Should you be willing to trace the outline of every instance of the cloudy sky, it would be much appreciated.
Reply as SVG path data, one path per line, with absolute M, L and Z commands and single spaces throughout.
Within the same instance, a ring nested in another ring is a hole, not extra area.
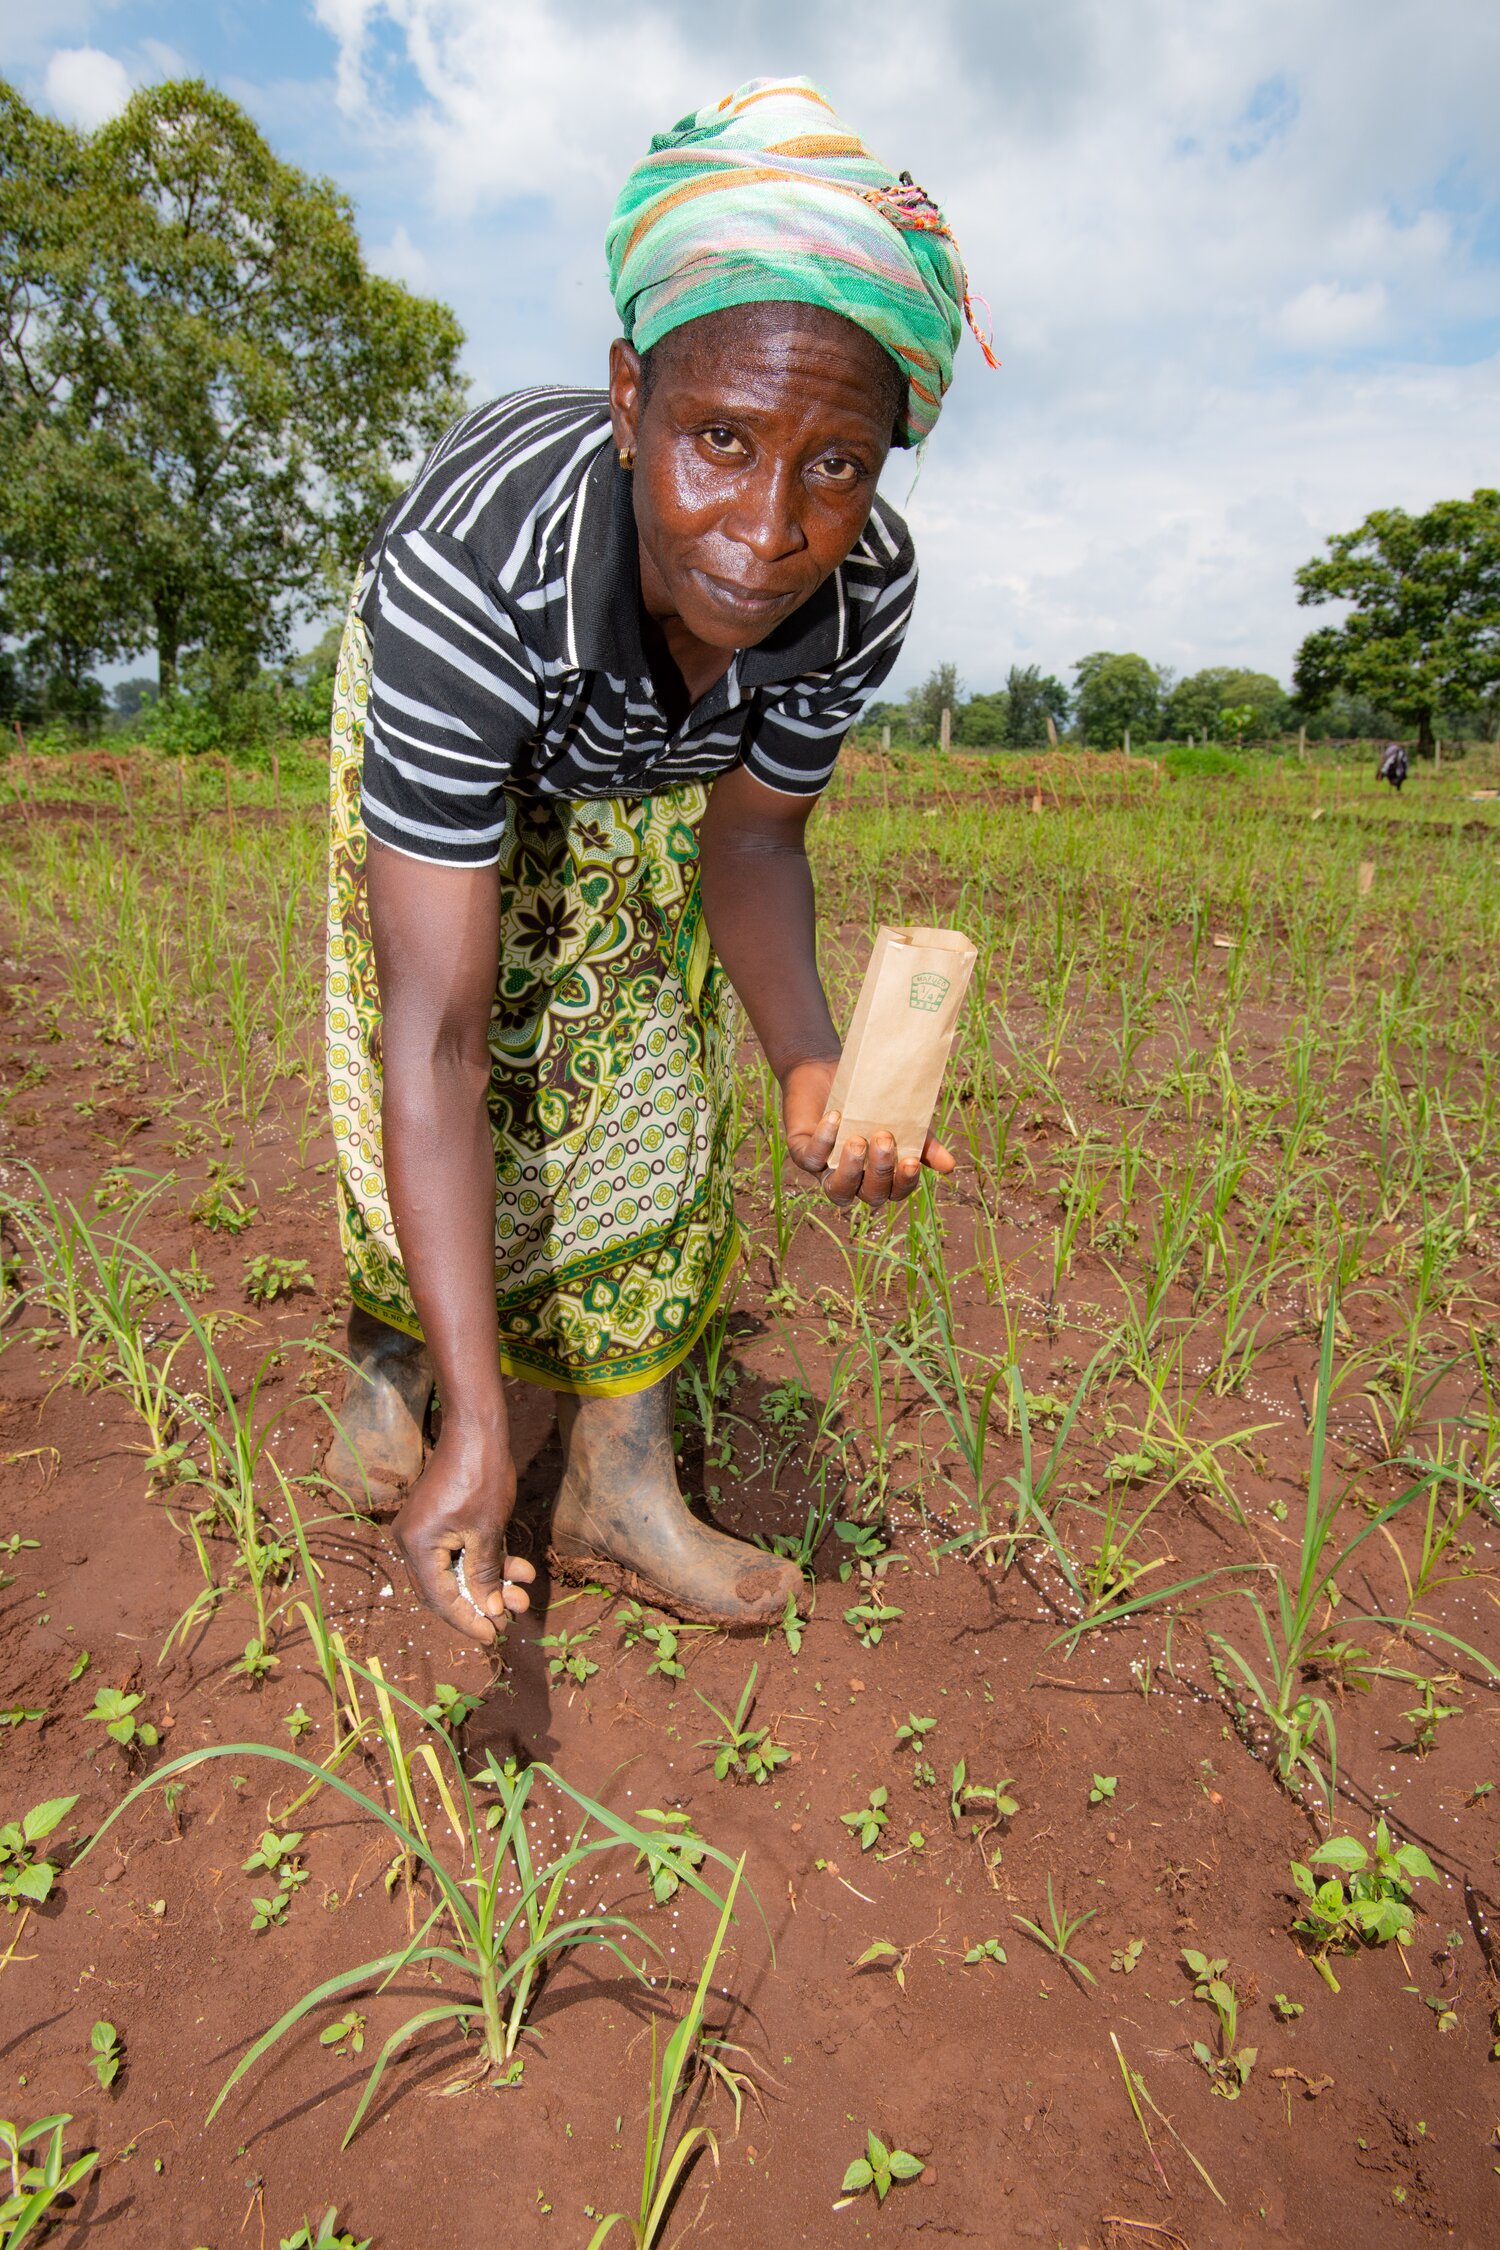
M 345 186 L 375 264 L 454 305 L 465 325 L 476 396 L 537 379 L 596 382 L 613 329 L 600 241 L 615 187 L 652 132 L 750 76 L 802 72 L 815 77 L 893 169 L 908 168 L 943 202 L 993 316 L 1002 371 L 992 375 L 970 342 L 920 473 L 898 456 L 886 484 L 917 530 L 924 586 L 898 687 L 951 657 L 975 690 L 998 685 L 1012 660 L 1063 672 L 1088 650 L 1133 648 L 1180 671 L 1238 661 L 1286 674 L 1307 618 L 1291 599 L 1293 567 L 1376 505 L 1424 505 L 1500 479 L 1500 11 L 1480 0 L 942 0 L 900 11 L 798 0 L 347 0 L 0 0 L 0 66 L 35 103 L 84 126 L 102 121 L 144 80 L 202 73 L 246 105 L 281 154 Z

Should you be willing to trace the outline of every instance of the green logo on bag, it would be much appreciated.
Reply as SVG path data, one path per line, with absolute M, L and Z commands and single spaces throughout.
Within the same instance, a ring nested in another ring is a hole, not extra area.
M 949 978 L 935 971 L 926 971 L 913 974 L 910 987 L 910 1007 L 925 1012 L 937 1012 L 951 985 Z

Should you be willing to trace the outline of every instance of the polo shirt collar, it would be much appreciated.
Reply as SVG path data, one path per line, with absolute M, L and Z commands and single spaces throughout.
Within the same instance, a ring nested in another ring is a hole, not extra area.
M 606 431 L 606 441 L 581 476 L 576 493 L 566 561 L 566 663 L 629 681 L 650 677 L 641 637 L 639 554 L 630 473 L 622 469 Z M 805 603 L 759 644 L 739 652 L 736 674 L 743 691 L 825 670 L 843 654 L 848 643 L 848 606 L 841 570 L 835 572 Z

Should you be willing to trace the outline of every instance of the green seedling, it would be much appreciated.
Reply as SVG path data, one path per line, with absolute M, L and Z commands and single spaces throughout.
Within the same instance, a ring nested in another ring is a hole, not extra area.
M 879 1839 L 889 1820 L 887 1808 L 889 1791 L 883 1786 L 877 1786 L 871 1790 L 866 1806 L 840 1815 L 841 1822 L 858 1837 L 862 1853 L 869 1851 Z
M 1192 2053 L 1208 2075 L 1214 2091 L 1230 2101 L 1238 2099 L 1257 2061 L 1258 2049 L 1252 2046 L 1239 2046 L 1237 2038 L 1238 1998 L 1227 1976 L 1228 1958 L 1211 1959 L 1194 1949 L 1183 1949 L 1182 1958 L 1194 1980 L 1194 1997 L 1213 2008 L 1218 2020 L 1217 2050 L 1200 2040 L 1192 2041 Z
M 668 2137 L 674 2112 L 687 2094 L 699 2069 L 732 2092 L 738 2127 L 743 2074 L 731 2069 L 723 2058 L 731 2050 L 724 2041 L 704 2038 L 704 2019 L 713 1976 L 734 1915 L 734 1904 L 744 1867 L 743 1856 L 736 1865 L 722 1905 L 716 1929 L 688 2005 L 679 2020 L 658 2063 L 658 2022 L 654 2014 L 651 2021 L 652 2063 L 647 2102 L 640 2191 L 635 2217 L 615 2211 L 600 2221 L 589 2241 L 589 2250 L 599 2250 L 618 2224 L 624 2226 L 635 2250 L 652 2250 L 661 2238 L 676 2193 L 695 2154 L 705 2147 L 718 2167 L 718 2142 L 712 2128 L 699 2124 L 686 2128 L 669 2148 Z
M 319 2034 L 319 2045 L 332 2049 L 342 2056 L 357 2056 L 363 2053 L 365 2041 L 366 2014 L 353 2008 Z
M 1419 1846 L 1407 1843 L 1394 1845 L 1384 1818 L 1377 1823 L 1373 1851 L 1356 1837 L 1333 1837 L 1310 1853 L 1310 1865 L 1291 1862 L 1292 1882 L 1307 1905 L 1292 1927 L 1311 1944 L 1311 1962 L 1333 1991 L 1341 1989 L 1328 1957 L 1333 1952 L 1351 1953 L 1359 1944 L 1403 1944 L 1410 1938 L 1416 1918 L 1411 1900 L 1414 1883 L 1439 1880 L 1430 1858 Z M 1334 1874 L 1321 1878 L 1312 1871 L 1320 1866 L 1334 1869 Z
M 1102 1775 L 1095 1773 L 1087 1800 L 1091 1806 L 1111 1801 L 1115 1796 L 1118 1784 L 1117 1777 Z
M 241 1865 L 245 1873 L 265 1872 L 276 1876 L 283 1889 L 292 1890 L 301 1886 L 308 1878 L 297 1854 L 305 1832 L 293 1830 L 278 1834 L 272 1827 L 262 1832 L 257 1848 Z
M 1425 1757 L 1436 1745 L 1440 1725 L 1451 1717 L 1462 1715 L 1463 1707 L 1461 1703 L 1445 1704 L 1437 1702 L 1433 1679 L 1425 1676 L 1420 1683 L 1417 1702 L 1414 1706 L 1403 1711 L 1401 1715 L 1413 1730 L 1412 1738 L 1402 1747 L 1415 1751 L 1419 1757 Z
M 971 1839 L 978 1845 L 992 1872 L 1000 1863 L 1003 1854 L 999 1845 L 984 1855 L 986 1840 L 1009 1821 L 1019 1809 L 1019 1801 L 1011 1794 L 1014 1784 L 1010 1777 L 988 1785 L 969 1781 L 966 1759 L 961 1759 L 953 1766 L 950 1784 L 950 1817 L 955 1827 L 968 1818 Z
M 914 1947 L 901 1948 L 886 1940 L 875 1940 L 850 1964 L 854 1969 L 873 1968 L 890 1969 L 900 1990 L 906 1990 L 906 1969 Z
M 300 1701 L 290 1712 L 284 1715 L 282 1722 L 295 1742 L 314 1725 L 314 1721 Z
M 482 1694 L 461 1691 L 448 1683 L 440 1682 L 435 1685 L 433 1702 L 425 1710 L 424 1715 L 430 1725 L 442 1728 L 450 1734 L 462 1727 L 474 1713 L 482 1707 L 484 1699 Z
M 46 2226 L 50 2215 L 68 2200 L 76 2187 L 98 2161 L 98 2151 L 90 2151 L 68 2161 L 64 2153 L 64 2131 L 73 2121 L 70 2113 L 59 2113 L 22 2128 L 10 2120 L 0 2119 L 0 2190 L 5 2187 L 8 2174 L 8 2190 L 0 2198 L 0 2250 L 15 2250 Z M 44 2144 L 38 2161 L 24 2162 L 22 2153 L 40 2143 Z
M 789 1593 L 780 1623 L 780 1627 L 790 1653 L 795 1656 L 801 1651 L 805 1628 L 804 1620 L 799 1610 L 795 1594 Z
M 252 1303 L 264 1307 L 299 1290 L 315 1291 L 315 1283 L 308 1262 L 263 1253 L 245 1259 L 243 1279 L 245 1292 Z
M 932 1787 L 936 1782 L 935 1770 L 925 1755 L 926 1738 L 936 1728 L 936 1717 L 922 1717 L 910 1712 L 907 1721 L 896 1725 L 895 1740 L 897 1749 L 910 1748 L 914 1754 L 912 1775 L 913 1787 Z
M 212 1231 L 238 1236 L 252 1224 L 257 1214 L 255 1208 L 246 1206 L 236 1191 L 244 1185 L 243 1175 L 219 1164 L 211 1166 L 210 1180 L 189 1207 L 188 1217 Z
M 286 1890 L 279 1890 L 271 1896 L 256 1896 L 252 1898 L 252 1932 L 259 1932 L 284 1923 L 289 1908 L 291 1893 Z
M 1146 1940 L 1134 1937 L 1123 1947 L 1112 1951 L 1110 1964 L 1112 1972 L 1128 1975 L 1133 1974 L 1144 1952 Z
M 900 1607 L 881 1604 L 871 1599 L 846 1609 L 843 1614 L 845 1622 L 855 1630 L 862 1645 L 868 1649 L 879 1645 L 887 1627 L 899 1620 L 904 1613 Z
M 688 1813 L 679 1810 L 667 1811 L 649 1808 L 637 1815 L 640 1820 L 659 1823 L 659 1831 L 651 1834 L 635 1863 L 648 1869 L 653 1898 L 659 1904 L 666 1904 L 704 1862 L 708 1847 L 696 1830 Z
M 717 1718 L 724 1731 L 719 1737 L 699 1739 L 695 1746 L 713 1749 L 713 1770 L 716 1778 L 722 1781 L 732 1775 L 737 1779 L 763 1785 L 791 1756 L 790 1750 L 774 1742 L 770 1726 L 753 1728 L 747 1724 L 753 1708 L 759 1666 L 753 1663 L 732 1717 L 698 1690 L 697 1699 Z
M 279 1668 L 280 1660 L 260 1636 L 252 1636 L 246 1643 L 243 1655 L 229 1668 L 231 1673 L 248 1678 L 253 1685 L 258 1685 L 273 1671 Z
M 445 1986 L 385 2039 L 344 2135 L 345 2147 L 357 2132 L 393 2058 L 415 2037 L 438 2030 L 478 2032 L 477 2053 L 453 2088 L 509 2080 L 540 1984 L 551 1966 L 583 1945 L 604 1948 L 630 1978 L 644 1981 L 641 1957 L 661 1951 L 637 1924 L 616 1914 L 573 1905 L 570 1895 L 601 1853 L 623 1850 L 635 1858 L 658 1840 L 575 1789 L 541 1760 L 521 1770 L 486 1753 L 475 1776 L 445 1732 L 427 1727 L 421 1707 L 372 1666 L 361 1665 L 339 1644 L 336 1661 L 352 1695 L 357 1681 L 374 1693 L 376 1706 L 353 1738 L 379 1741 L 391 1770 L 379 1797 L 359 1789 L 335 1769 L 280 1746 L 240 1742 L 193 1750 L 134 1788 L 111 1810 L 85 1848 L 85 1858 L 144 1791 L 217 1758 L 266 1760 L 342 1797 L 360 1817 L 393 1838 L 401 1862 L 419 1876 L 432 1902 L 404 1946 L 329 1975 L 304 1994 L 247 2048 L 216 2097 L 209 2121 L 262 2056 L 313 2012 L 413 1972 L 442 1969 Z M 545 1788 L 576 1827 L 558 1850 L 538 1850 L 525 1818 L 534 1793 Z M 429 1829 L 414 1782 L 419 1765 L 437 1793 L 445 1818 Z M 694 1869 L 683 1865 L 681 1881 L 720 1908 L 724 1901 Z M 398 1730 L 399 1709 L 426 1737 L 409 1748 Z M 725 1853 L 705 1845 L 706 1859 L 733 1868 Z M 389 1787 L 399 1810 L 384 1801 Z
M 303 2223 L 292 2235 L 281 2238 L 279 2250 L 371 2250 L 372 2237 L 357 2241 L 352 2232 L 338 2228 L 338 2213 L 336 2207 L 330 2206 L 317 2223 L 305 2217 Z
M 1097 1985 L 1097 1976 L 1070 1951 L 1074 1936 L 1099 1910 L 1093 1909 L 1071 1918 L 1056 1906 L 1052 1876 L 1049 1872 L 1047 1879 L 1047 1927 L 1024 1916 L 1013 1915 L 1012 1920 L 1030 1935 L 1070 1973 L 1084 1980 L 1091 1986 Z
M 0 1727 L 18 1727 L 27 1723 L 40 1722 L 48 1716 L 47 1707 L 34 1707 L 18 1704 L 0 1711 Z
M 846 1583 L 857 1570 L 862 1584 L 871 1585 L 878 1583 L 896 1558 L 887 1541 L 883 1525 L 838 1521 L 834 1526 L 836 1537 L 849 1551 L 839 1563 L 839 1581 Z
M 90 2052 L 91 2066 L 101 2088 L 107 2091 L 118 2076 L 124 2064 L 124 2049 L 114 2025 L 101 2019 L 93 2025 L 90 2036 Z
M 1279 2022 L 1288 2023 L 1301 2016 L 1304 2011 L 1304 2004 L 1292 2001 L 1283 1992 L 1278 1992 L 1273 1997 L 1270 2005 Z
M 967 1949 L 963 1956 L 964 1965 L 976 1965 L 987 1962 L 1003 1965 L 1007 1964 L 1007 1953 L 1001 1941 L 993 1937 L 978 1942 Z
M 144 1700 L 142 1695 L 113 1688 L 103 1687 L 97 1690 L 93 1707 L 85 1714 L 86 1720 L 102 1724 L 110 1738 L 127 1750 L 156 1747 L 160 1739 L 157 1728 L 149 1721 L 137 1720 L 134 1715 Z
M 850 2163 L 843 2178 L 840 2193 L 851 2200 L 858 2195 L 873 2190 L 879 2203 L 883 2203 L 894 2184 L 916 2180 L 924 2170 L 923 2159 L 899 2148 L 889 2149 L 871 2129 L 867 2132 L 866 2153 Z
M 563 1631 L 539 1637 L 538 1645 L 548 1651 L 548 1676 L 554 1686 L 560 1686 L 567 1680 L 582 1688 L 600 1667 L 585 1652 L 586 1645 L 597 1633 L 598 1625 L 591 1625 L 573 1633 Z

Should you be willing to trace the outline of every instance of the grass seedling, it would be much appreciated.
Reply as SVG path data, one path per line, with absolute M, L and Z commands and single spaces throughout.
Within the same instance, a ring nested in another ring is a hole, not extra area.
M 1098 1985 L 1096 1975 L 1070 1951 L 1073 1937 L 1099 1910 L 1093 1909 L 1071 1919 L 1055 1903 L 1053 1879 L 1050 1872 L 1047 1879 L 1047 1927 L 1021 1915 L 1013 1915 L 1012 1920 L 1053 1956 L 1066 1971 L 1092 1986 Z
M 1337 1729 L 1331 1702 L 1303 1685 L 1306 1672 L 1336 1648 L 1348 1652 L 1331 1627 L 1342 1571 L 1364 1540 L 1402 1512 L 1428 1488 L 1430 1477 L 1408 1488 L 1339 1547 L 1334 1537 L 1343 1496 L 1325 1497 L 1324 1476 L 1339 1302 L 1331 1295 L 1323 1320 L 1319 1369 L 1310 1436 L 1310 1460 L 1299 1557 L 1295 1579 L 1273 1566 L 1274 1602 L 1270 1609 L 1249 1587 L 1232 1590 L 1251 1610 L 1265 1654 L 1251 1659 L 1221 1631 L 1209 1635 L 1211 1647 L 1245 1705 L 1240 1724 L 1248 1736 L 1256 1719 L 1268 1729 L 1277 1776 L 1289 1789 L 1302 1773 L 1317 1783 L 1332 1809 L 1337 1769 Z M 1464 1654 L 1492 1678 L 1500 1677 L 1500 1668 L 1464 1641 L 1431 1625 L 1422 1629 Z M 1403 1630 L 1409 1621 L 1363 1613 L 1361 1623 Z
M 673 2199 L 696 2152 L 706 2147 L 718 2167 L 718 2139 L 709 2127 L 695 2124 L 680 2134 L 669 2150 L 668 2139 L 674 2114 L 700 2066 L 733 2082 L 738 2121 L 740 2076 L 713 2059 L 702 2036 L 705 2012 L 713 1976 L 734 1915 L 734 1902 L 744 1869 L 743 1856 L 735 1867 L 720 1912 L 718 1923 L 688 2006 L 677 2023 L 658 2064 L 656 2016 L 652 2018 L 652 2064 L 648 2092 L 640 2193 L 635 2218 L 616 2211 L 601 2221 L 590 2239 L 589 2250 L 599 2250 L 617 2225 L 624 2225 L 635 2250 L 651 2250 L 660 2239 Z
M 51 1892 L 58 1872 L 56 1864 L 38 1854 L 36 1847 L 52 1834 L 78 1801 L 76 1795 L 44 1801 L 30 1809 L 21 1819 L 0 1824 L 0 1894 L 12 1914 L 21 1907 L 44 1904 Z
M 124 2048 L 114 2025 L 102 2019 L 92 2025 L 90 2037 L 90 2056 L 91 2066 L 101 2088 L 106 2091 L 112 2086 L 124 2065 Z
M 266 1759 L 335 1792 L 395 1841 L 400 1858 L 422 1870 L 434 1901 L 406 1945 L 333 1974 L 302 1995 L 241 2057 L 212 2105 L 210 2119 L 262 2056 L 309 2015 L 364 1988 L 387 1987 L 410 1970 L 445 1971 L 450 1991 L 409 2016 L 383 2043 L 343 2138 L 345 2147 L 357 2131 L 392 2060 L 413 2038 L 444 2026 L 480 2035 L 479 2058 L 458 2084 L 493 2082 L 509 2075 L 538 1990 L 552 1965 L 581 1947 L 602 1947 L 637 1981 L 645 1974 L 624 1948 L 658 1950 L 636 1923 L 593 1907 L 565 1914 L 564 1898 L 572 1883 L 603 1854 L 624 1848 L 635 1858 L 660 1841 L 576 1789 L 544 1763 L 518 1772 L 487 1754 L 473 1785 L 457 1748 L 442 1730 L 427 1728 L 420 1705 L 346 1653 L 343 1664 L 374 1691 L 393 1779 L 420 1766 L 438 1796 L 452 1841 L 440 1842 L 417 1813 L 409 1779 L 396 1795 L 411 1813 L 404 1819 L 338 1774 L 280 1746 L 242 1742 L 191 1751 L 127 1793 L 85 1846 L 85 1857 L 146 1790 L 219 1757 Z M 549 1789 L 578 1820 L 570 1839 L 550 1858 L 537 1862 L 526 1817 L 532 1796 Z M 398 1705 L 427 1737 L 408 1754 L 395 1727 Z M 724 1902 L 695 1869 L 682 1861 L 679 1879 L 721 1908 Z M 704 1846 L 705 1856 L 728 1868 L 734 1865 L 717 1847 Z
M 724 1732 L 718 1737 L 700 1739 L 695 1746 L 713 1749 L 713 1774 L 720 1781 L 730 1777 L 762 1785 L 790 1758 L 790 1750 L 774 1742 L 770 1726 L 755 1728 L 748 1725 L 754 1702 L 759 1665 L 753 1663 L 732 1717 L 698 1690 L 697 1699 L 719 1720 Z
M 0 2202 L 0 2250 L 16 2250 L 47 2225 L 50 2216 L 71 2200 L 72 2192 L 98 2161 L 98 2151 L 90 2151 L 70 2160 L 65 2158 L 64 2133 L 72 2121 L 71 2113 L 59 2113 L 22 2128 L 10 2120 L 0 2119 L 0 2163 L 9 2179 L 9 2191 Z M 23 2161 L 23 2152 L 43 2143 L 38 2161 Z
M 1227 2208 L 1225 2200 L 1205 2168 L 1183 2141 L 1168 2117 L 1159 2108 L 1150 2094 L 1143 2076 L 1127 2063 L 1115 2032 L 1110 2032 L 1110 2041 L 1118 2061 L 1131 2109 L 1162 2188 L 1169 2197 L 1171 2188 L 1156 2152 L 1142 2107 L 1143 2103 L 1172 2136 L 1221 2207 Z
M 1334 1992 L 1341 1990 L 1328 1957 L 1333 1952 L 1351 1953 L 1357 1945 L 1405 1944 L 1414 1929 L 1413 1886 L 1418 1882 L 1439 1880 L 1427 1853 L 1411 1843 L 1394 1844 L 1384 1818 L 1377 1824 L 1373 1850 L 1356 1837 L 1331 1837 L 1310 1854 L 1310 1865 L 1292 1861 L 1290 1871 L 1295 1888 L 1307 1904 L 1292 1928 L 1310 1943 L 1312 1964 Z M 1313 1869 L 1331 1867 L 1335 1873 L 1321 1879 Z

